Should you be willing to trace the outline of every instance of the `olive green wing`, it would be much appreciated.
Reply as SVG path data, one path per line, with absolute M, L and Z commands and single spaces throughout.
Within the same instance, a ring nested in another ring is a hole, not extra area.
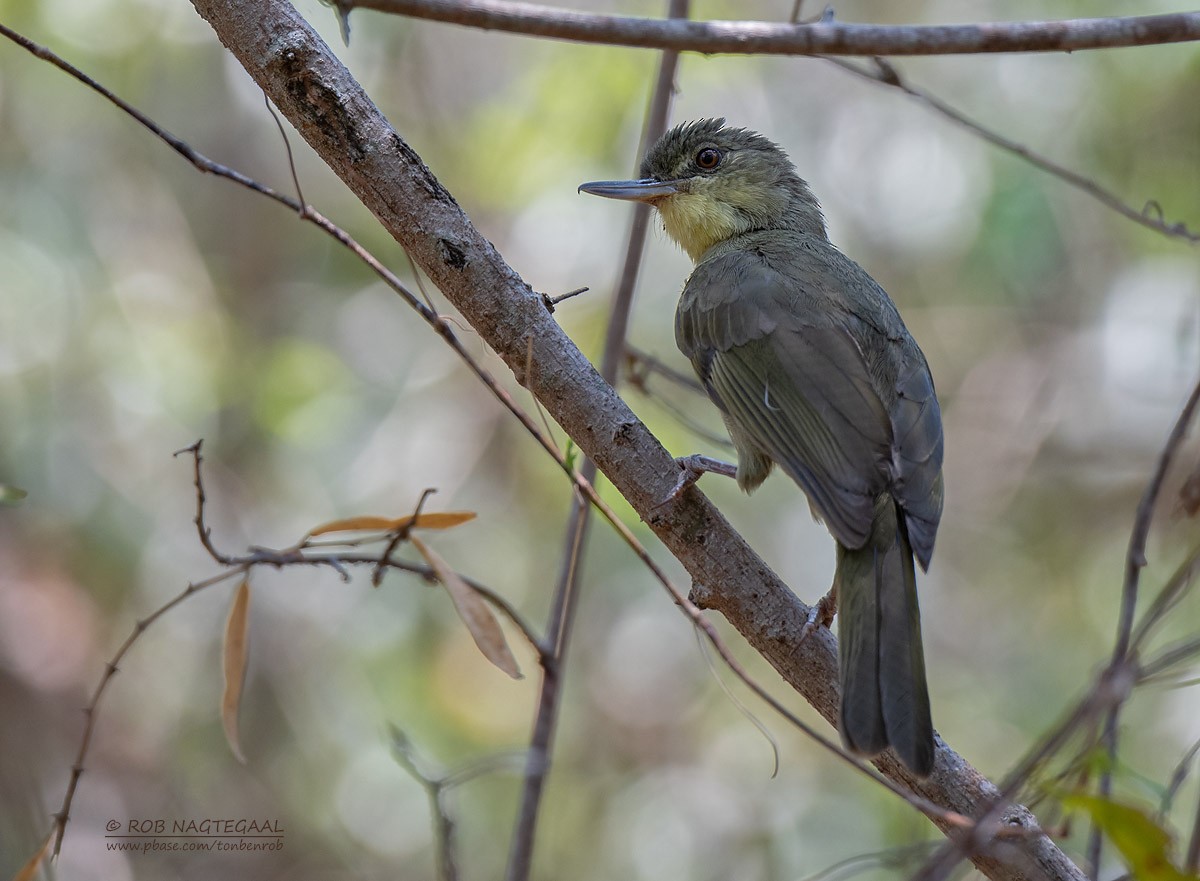
M 795 285 L 750 253 L 734 253 L 700 265 L 688 281 L 676 319 L 677 344 L 692 362 L 713 399 L 732 421 L 802 487 L 836 539 L 848 547 L 861 548 L 870 534 L 875 496 L 887 487 L 892 429 L 889 415 L 874 389 L 862 354 L 848 330 L 830 322 L 828 316 L 814 312 L 807 316 Z

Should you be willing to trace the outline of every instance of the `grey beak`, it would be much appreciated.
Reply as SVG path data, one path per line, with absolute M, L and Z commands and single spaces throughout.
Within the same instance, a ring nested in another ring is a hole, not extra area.
M 641 179 L 643 180 L 599 181 L 583 183 L 578 187 L 578 191 L 613 199 L 648 202 L 678 193 L 680 189 L 676 181 L 661 181 L 653 179 Z

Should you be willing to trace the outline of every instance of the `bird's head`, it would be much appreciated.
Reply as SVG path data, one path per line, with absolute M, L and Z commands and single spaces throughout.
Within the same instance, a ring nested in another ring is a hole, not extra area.
M 639 180 L 590 182 L 580 185 L 579 190 L 604 197 L 647 202 L 659 210 L 667 233 L 697 262 L 712 245 L 752 230 L 787 229 L 825 237 L 825 228 L 820 209 L 806 183 L 799 177 L 787 155 L 769 139 L 746 129 L 728 127 L 723 119 L 704 119 L 675 126 L 652 146 L 641 165 Z

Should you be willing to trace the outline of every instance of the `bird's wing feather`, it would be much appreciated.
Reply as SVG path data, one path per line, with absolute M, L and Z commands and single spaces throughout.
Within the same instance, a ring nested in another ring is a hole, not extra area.
M 682 350 L 691 358 L 715 401 L 764 451 L 801 485 L 836 538 L 848 547 L 861 547 L 869 535 L 875 497 L 887 484 L 886 466 L 892 438 L 891 420 L 872 384 L 863 356 L 850 333 L 821 314 L 805 315 L 786 299 L 795 296 L 794 286 L 751 254 L 734 253 L 702 266 L 690 278 L 677 319 L 677 339 Z
M 940 410 L 929 371 L 922 356 L 910 361 L 907 369 L 899 377 L 896 385 L 898 396 L 890 411 L 895 434 L 894 473 L 893 492 L 905 513 L 910 541 L 915 555 L 924 570 L 928 568 L 943 505 L 943 434 Z

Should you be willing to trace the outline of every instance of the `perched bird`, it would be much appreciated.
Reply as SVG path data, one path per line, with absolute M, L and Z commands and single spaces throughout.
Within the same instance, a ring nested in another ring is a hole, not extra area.
M 777 463 L 806 493 L 814 515 L 825 523 L 838 544 L 833 594 L 839 606 L 841 689 L 840 732 L 848 749 L 870 757 L 890 746 L 912 772 L 924 778 L 933 770 L 934 746 L 921 636 L 913 557 L 927 570 L 943 506 L 943 438 L 940 410 L 927 362 L 885 291 L 858 265 L 830 244 L 818 202 L 779 146 L 753 131 L 726 126 L 724 119 L 706 119 L 675 126 L 650 149 L 641 166 L 641 180 L 584 183 L 581 191 L 611 198 L 648 202 L 659 211 L 666 231 L 696 264 L 684 287 L 675 320 L 676 342 L 720 410 L 737 452 L 736 478 L 743 491 L 754 491 Z

